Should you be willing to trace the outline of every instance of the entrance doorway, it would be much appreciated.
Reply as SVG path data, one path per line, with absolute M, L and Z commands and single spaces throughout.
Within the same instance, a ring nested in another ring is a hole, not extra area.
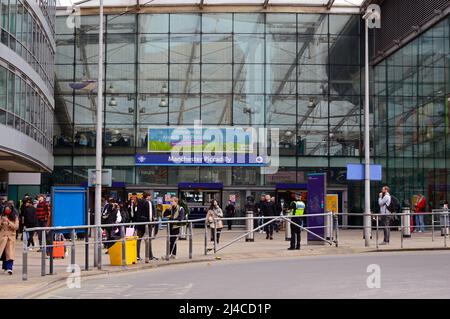
M 199 219 L 205 217 L 208 209 L 212 200 L 216 200 L 222 208 L 222 201 L 223 183 L 179 183 L 178 188 L 178 197 L 182 200 L 186 201 L 189 207 L 189 219 Z

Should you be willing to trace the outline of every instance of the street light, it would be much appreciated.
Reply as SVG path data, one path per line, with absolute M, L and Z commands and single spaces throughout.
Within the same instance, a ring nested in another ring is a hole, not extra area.
M 378 5 L 373 4 L 368 6 L 365 13 L 362 18 L 365 20 L 365 93 L 364 116 L 364 139 L 365 161 L 365 208 L 363 217 L 365 246 L 369 248 L 370 244 L 371 216 L 370 217 L 371 210 L 370 203 L 371 205 L 370 194 L 370 129 L 369 106 L 370 101 L 369 98 L 369 36 L 368 32 L 369 28 L 380 28 L 381 15 L 381 11 Z

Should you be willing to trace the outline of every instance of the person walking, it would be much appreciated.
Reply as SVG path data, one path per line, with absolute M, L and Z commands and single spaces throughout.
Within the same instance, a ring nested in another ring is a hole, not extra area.
M 178 237 L 180 233 L 180 228 L 183 226 L 179 223 L 172 223 L 176 221 L 182 222 L 181 221 L 185 220 L 185 211 L 183 207 L 179 205 L 179 199 L 176 197 L 171 197 L 171 208 L 166 210 L 164 213 L 164 217 L 167 217 L 169 221 L 173 221 L 168 225 L 169 229 L 169 258 L 174 259 L 176 258 L 177 250 L 177 243 Z
M 271 200 L 271 197 L 268 193 L 266 196 L 265 194 L 265 199 L 262 205 L 262 213 L 264 217 L 274 217 L 275 215 L 275 207 Z M 272 221 L 271 223 L 267 224 L 265 228 L 266 234 L 266 240 L 271 239 L 269 240 L 273 240 L 273 234 L 274 226 Z M 265 223 L 269 222 L 269 219 L 264 219 L 264 223 Z
M 381 224 L 383 227 L 384 238 L 382 243 L 380 244 L 383 245 L 388 245 L 390 241 L 390 230 L 391 220 L 392 218 L 391 213 L 388 208 L 388 207 L 391 203 L 391 196 L 389 192 L 389 190 L 390 190 L 388 186 L 384 186 L 379 194 L 378 205 L 379 203 L 381 218 Z
M 213 242 L 219 243 L 220 239 L 220 234 L 223 227 L 223 222 L 221 218 L 223 217 L 223 212 L 218 203 L 216 200 L 212 200 L 209 208 L 206 215 L 206 221 L 211 230 L 211 234 L 210 239 Z M 217 237 L 215 236 L 217 233 Z
M 38 223 L 36 213 L 36 209 L 33 205 L 32 201 L 29 197 L 23 204 L 24 209 L 23 212 L 24 229 L 27 229 L 37 227 Z M 28 235 L 27 242 L 27 246 L 29 250 L 32 250 L 35 246 L 34 239 L 35 231 L 31 231 L 26 234 Z
M 292 202 L 290 206 L 290 211 L 292 216 L 290 225 L 291 231 L 290 248 L 289 246 L 288 250 L 300 250 L 301 244 L 301 229 L 298 225 L 303 226 L 303 222 L 301 216 L 303 216 L 306 206 L 304 202 L 302 201 L 301 196 L 297 194 L 295 201 Z
M 225 217 L 230 218 L 236 217 L 235 216 L 236 211 L 234 203 L 229 200 L 227 205 L 225 208 Z M 233 220 L 227 220 L 228 230 L 232 230 L 232 226 Z
M 416 202 L 414 206 L 415 212 L 419 215 L 415 215 L 415 222 L 417 229 L 418 232 L 420 233 L 425 231 L 424 217 L 423 213 L 425 212 L 426 204 L 426 199 L 422 194 L 418 194 Z
M 133 222 L 139 223 L 142 222 L 151 222 L 156 221 L 157 216 L 156 215 L 156 210 L 154 204 L 151 199 L 151 194 L 148 192 L 144 192 L 142 199 L 138 199 L 137 204 L 136 212 L 134 216 Z M 138 238 L 137 245 L 137 260 L 139 261 L 141 260 L 140 253 L 141 241 L 145 234 L 145 225 L 136 225 L 136 230 Z M 153 254 L 151 245 L 149 245 L 149 257 L 152 261 L 157 259 Z M 152 236 L 153 225 L 149 225 L 149 236 Z
M 17 212 L 14 212 L 10 207 L 6 206 L 0 216 L 0 254 L 2 262 L 2 270 L 10 275 L 14 274 L 13 273 L 13 268 L 16 236 L 16 232 L 19 227 L 19 221 Z
M 50 208 L 48 204 L 45 200 L 45 199 L 44 195 L 39 195 L 38 198 L 38 202 L 36 206 L 37 227 L 48 227 L 49 225 L 50 213 Z M 39 252 L 41 251 L 43 244 L 42 231 L 38 231 L 38 235 L 39 245 L 40 247 L 38 251 Z
M 265 201 L 265 196 L 266 195 L 262 194 L 259 202 L 255 204 L 256 211 L 254 212 L 257 213 L 258 217 L 263 217 L 262 207 Z M 264 224 L 264 220 L 263 218 L 259 218 L 256 221 L 257 223 L 254 228 L 259 227 Z M 264 233 L 264 229 L 262 228 L 258 230 L 260 234 Z
M 283 208 L 281 204 L 276 202 L 276 198 L 275 197 L 271 197 L 271 201 L 273 206 L 274 212 L 274 216 L 281 216 L 282 214 Z M 277 221 L 275 222 L 274 223 L 274 229 L 278 234 L 280 227 L 280 223 L 281 222 Z

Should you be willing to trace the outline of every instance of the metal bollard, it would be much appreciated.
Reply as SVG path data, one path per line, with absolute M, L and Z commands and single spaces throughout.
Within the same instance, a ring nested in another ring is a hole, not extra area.
M 214 253 L 216 253 L 217 249 L 217 227 L 216 220 L 214 217 Z
M 291 227 L 290 227 L 291 225 L 289 221 L 291 220 L 286 216 L 286 220 L 284 221 L 285 223 L 285 241 L 290 241 L 291 237 Z
M 149 226 L 147 223 L 145 226 L 145 233 L 144 237 L 145 245 L 145 263 L 148 263 L 149 261 L 149 230 Z
M 400 219 L 401 229 L 401 235 L 400 233 L 401 241 L 401 247 L 403 250 L 403 241 L 404 235 L 403 237 L 404 229 L 403 220 L 402 216 L 403 218 L 403 214 Z M 387 227 L 390 227 L 390 223 L 389 226 Z
M 448 227 L 448 212 L 445 212 L 444 215 L 444 225 L 446 230 L 444 236 L 444 246 L 445 248 L 447 247 L 447 243 Z
M 207 255 L 207 245 L 208 241 L 207 234 L 207 225 L 205 220 L 204 237 L 204 255 Z
M 376 215 L 376 249 L 379 249 L 379 217 L 380 216 Z
M 246 211 L 246 218 L 247 216 L 246 223 L 246 229 L 247 233 L 245 241 L 248 242 L 253 242 L 254 240 L 253 226 L 254 222 L 253 217 L 253 211 Z
M 189 223 L 189 259 L 192 259 L 193 251 L 193 230 L 192 223 Z
M 122 226 L 120 228 L 122 240 L 122 266 L 125 267 L 126 267 L 126 241 L 125 232 L 125 228 L 126 227 Z
M 45 263 L 46 255 L 46 232 L 47 231 L 43 230 L 41 232 L 42 243 L 41 250 L 41 276 L 45 276 L 46 274 L 46 261 Z
M 407 238 L 411 237 L 411 213 L 411 209 L 408 207 L 403 207 L 402 209 L 402 213 L 401 218 L 403 227 L 402 230 L 402 236 Z
M 22 265 L 23 263 L 22 270 L 22 280 L 25 281 L 27 280 L 28 270 L 28 249 L 27 245 L 28 239 L 28 234 L 26 230 L 24 230 L 23 235 L 23 254 L 22 259 L 23 257 Z
M 50 241 L 49 259 L 49 274 L 52 275 L 54 274 L 54 266 L 53 253 L 54 239 L 54 235 L 52 230 L 49 231 Z
M 331 230 L 330 232 L 330 227 L 332 227 L 332 220 L 331 212 L 327 212 L 323 217 L 324 217 L 324 238 L 328 240 L 330 240 L 332 235 Z
M 335 241 L 336 247 L 338 247 L 339 233 L 339 221 L 338 214 L 334 214 L 334 219 L 335 235 Z
M 75 244 L 75 229 L 72 229 L 71 232 L 71 240 L 72 244 L 71 251 L 71 265 L 75 265 L 75 261 L 76 255 L 75 256 L 76 251 Z M 75 269 L 71 270 L 74 271 L 74 270 Z

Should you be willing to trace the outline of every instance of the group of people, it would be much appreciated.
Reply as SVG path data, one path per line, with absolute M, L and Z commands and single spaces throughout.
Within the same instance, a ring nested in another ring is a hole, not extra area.
M 0 254 L 2 262 L 2 270 L 12 276 L 13 271 L 15 243 L 18 238 L 19 232 L 23 232 L 24 229 L 30 229 L 36 227 L 45 227 L 49 226 L 50 214 L 51 211 L 45 195 L 38 195 L 34 201 L 27 193 L 17 207 L 12 200 L 0 203 L 0 217 L 1 221 L 0 230 Z M 34 232 L 28 232 L 27 245 L 28 249 L 32 250 L 35 246 L 34 237 Z M 38 232 L 39 247 L 42 247 L 42 233 Z
M 138 198 L 136 193 L 132 194 L 130 200 L 126 203 L 117 202 L 114 198 L 111 197 L 104 201 L 102 212 L 102 224 L 139 223 L 146 223 L 158 221 L 158 214 L 152 199 L 152 195 L 148 192 L 144 192 L 142 198 Z M 182 223 L 186 216 L 185 208 L 181 206 L 177 197 L 172 197 L 170 209 L 165 210 L 160 217 L 166 218 L 170 221 L 169 225 L 170 243 L 170 258 L 176 258 L 177 250 L 177 241 Z M 119 227 L 104 227 L 107 242 L 104 247 L 108 248 L 115 242 L 111 242 L 120 238 L 123 236 Z M 138 238 L 137 245 L 137 260 L 141 260 L 140 252 L 142 239 L 146 234 L 146 229 L 145 225 L 135 225 L 135 233 Z M 148 224 L 148 236 L 156 236 L 159 229 L 156 224 Z M 151 245 L 149 245 L 149 258 L 152 260 L 158 260 L 153 254 Z

